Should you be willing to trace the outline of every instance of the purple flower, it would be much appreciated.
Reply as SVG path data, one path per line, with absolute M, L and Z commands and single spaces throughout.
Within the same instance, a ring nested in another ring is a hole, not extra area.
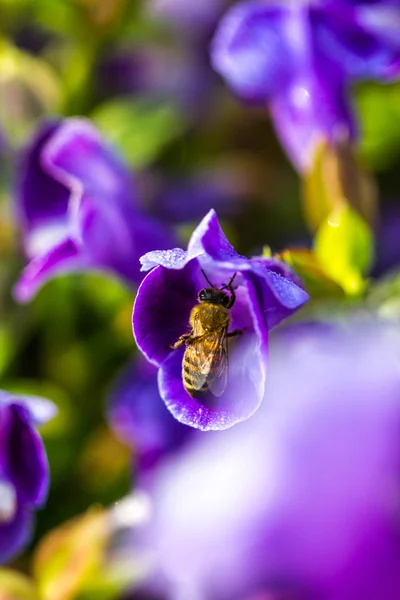
M 124 369 L 117 379 L 111 391 L 108 406 L 108 418 L 113 429 L 121 440 L 133 448 L 139 476 L 145 475 L 151 470 L 165 457 L 179 449 L 192 431 L 174 419 L 166 409 L 160 397 L 157 382 L 157 368 L 140 356 L 135 356 L 128 367 Z
M 152 270 L 144 279 L 138 291 L 133 312 L 133 328 L 137 344 L 146 357 L 159 368 L 158 379 L 160 394 L 171 413 L 181 422 L 201 430 L 224 429 L 251 416 L 258 407 L 264 394 L 265 368 L 269 329 L 293 313 L 308 300 L 308 294 L 294 281 L 295 275 L 280 261 L 255 258 L 249 259 L 236 253 L 222 232 L 216 214 L 212 209 L 191 235 L 187 251 L 177 248 L 166 251 L 152 251 L 141 258 L 142 270 Z M 210 286 L 205 276 L 217 287 L 221 287 L 234 277 L 236 300 L 230 312 L 231 316 L 230 332 L 239 330 L 243 334 L 235 338 L 233 348 L 229 340 L 229 374 L 226 388 L 214 393 L 204 392 L 194 397 L 185 390 L 182 378 L 182 364 L 185 348 L 171 349 L 180 337 L 188 332 L 190 312 L 198 302 L 199 291 Z
M 0 563 L 4 563 L 19 551 L 28 542 L 32 527 L 33 511 L 43 505 L 46 498 L 49 482 L 49 476 L 47 458 L 42 441 L 36 429 L 36 425 L 42 424 L 51 418 L 55 412 L 55 407 L 48 401 L 40 398 L 24 396 L 15 396 L 0 390 Z
M 182 29 L 184 33 L 190 32 L 191 35 L 197 35 L 202 36 L 212 31 L 227 4 L 227 0 L 204 0 L 201 2 L 191 3 L 184 0 L 151 0 L 147 3 L 146 10 L 150 15 L 170 24 Z
M 334 141 L 344 137 L 355 138 L 356 125 L 349 97 L 349 85 L 353 80 L 368 79 L 389 79 L 397 76 L 400 70 L 400 10 L 398 2 L 365 2 L 340 0 L 287 2 L 252 0 L 233 7 L 222 20 L 213 41 L 211 55 L 214 68 L 223 76 L 234 91 L 246 100 L 268 103 L 277 132 L 291 160 L 299 170 L 310 168 L 314 147 L 323 138 Z
M 171 103 L 181 112 L 184 120 L 203 115 L 209 99 L 212 79 L 214 75 L 207 61 L 207 53 L 202 54 L 197 47 L 193 47 L 188 44 L 173 47 L 147 43 L 143 46 L 137 44 L 116 49 L 103 58 L 98 69 L 98 85 L 102 95 L 107 97 L 132 95 L 145 101 L 150 105 L 155 102 Z
M 400 339 L 392 330 L 350 328 L 344 335 L 336 334 L 329 340 L 307 334 L 289 346 L 287 341 L 272 354 L 267 403 L 246 423 L 223 433 L 212 441 L 201 438 L 156 475 L 153 491 L 153 518 L 151 524 L 142 531 L 142 544 L 154 553 L 155 569 L 150 580 L 161 582 L 168 598 L 185 598 L 231 600 L 269 597 L 273 592 L 294 600 L 355 600 L 397 600 L 400 596 L 400 535 L 399 512 L 400 466 L 400 385 L 399 369 Z
M 165 248 L 170 246 L 173 238 L 169 231 L 156 220 L 143 212 L 138 206 L 131 174 L 114 150 L 107 145 L 98 132 L 89 122 L 82 119 L 69 119 L 64 121 L 43 124 L 26 151 L 21 167 L 17 197 L 19 216 L 23 231 L 26 252 L 30 260 L 15 288 L 15 297 L 22 302 L 30 300 L 45 281 L 52 277 L 67 272 L 88 269 L 98 269 L 110 272 L 131 284 L 140 282 L 138 259 L 145 252 L 160 245 Z

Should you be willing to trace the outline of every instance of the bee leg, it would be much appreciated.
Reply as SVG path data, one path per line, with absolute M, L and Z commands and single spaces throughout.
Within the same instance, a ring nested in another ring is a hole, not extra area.
M 243 333 L 243 330 L 239 329 L 236 329 L 226 335 L 228 336 L 226 337 L 233 337 L 244 334 Z
M 173 344 L 168 347 L 171 349 L 175 349 L 179 348 L 184 345 L 187 344 L 192 336 L 192 335 L 190 332 L 189 334 L 185 334 L 181 335 L 177 341 Z
M 236 300 L 236 295 L 233 286 L 233 282 L 236 276 L 236 272 L 231 278 L 227 284 L 223 284 L 223 287 L 220 288 L 221 290 L 226 289 L 230 292 L 231 296 L 228 305 L 226 306 L 229 310 L 233 306 Z
M 187 333 L 189 334 L 185 334 L 181 335 L 179 339 L 175 343 L 168 347 L 174 349 L 175 349 L 179 348 L 184 345 L 189 345 L 202 339 L 206 336 L 202 335 L 196 336 L 193 337 L 192 333 Z

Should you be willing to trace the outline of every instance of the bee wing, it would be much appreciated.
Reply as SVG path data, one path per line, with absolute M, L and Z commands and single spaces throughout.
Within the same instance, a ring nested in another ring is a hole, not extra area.
M 228 360 L 227 341 L 226 332 L 225 332 L 222 339 L 220 339 L 219 344 L 215 351 L 208 381 L 211 392 L 218 397 L 222 395 L 226 387 L 228 374 Z
M 215 396 L 220 396 L 223 392 L 226 386 L 228 367 L 228 360 L 226 330 L 221 333 L 209 334 L 204 338 L 194 343 L 190 348 L 194 355 L 198 368 L 194 371 L 192 385 L 197 390 L 201 390 L 206 384 Z

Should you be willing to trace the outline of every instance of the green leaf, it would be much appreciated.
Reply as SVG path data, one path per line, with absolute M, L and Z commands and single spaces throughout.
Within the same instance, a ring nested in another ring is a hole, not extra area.
M 10 569 L 0 567 L 0 600 L 39 600 L 39 597 L 32 581 L 19 573 Z
M 56 73 L 49 64 L 19 49 L 0 37 L 0 92 L 2 99 L 0 110 L 0 125 L 6 132 L 9 139 L 19 143 L 35 124 L 38 117 L 58 111 L 61 104 L 61 82 Z
M 391 84 L 381 85 L 374 83 L 365 83 L 356 90 L 357 113 L 360 117 L 362 135 L 360 136 L 359 149 L 360 156 L 367 165 L 375 170 L 382 170 L 396 162 L 400 154 L 400 135 L 399 128 L 393 125 L 399 122 L 400 116 L 400 82 Z
M 361 166 L 354 156 L 353 149 L 348 139 L 344 138 L 331 145 L 325 139 L 317 146 L 311 170 L 305 174 L 303 181 L 302 196 L 303 208 L 307 222 L 311 230 L 315 231 L 328 217 L 333 211 L 337 211 L 345 205 L 349 205 L 363 217 L 368 223 L 372 223 L 376 220 L 377 204 L 377 194 L 374 180 Z
M 0 324 L 0 375 L 3 375 L 14 355 L 16 346 L 15 339 L 15 335 L 13 335 L 9 327 L 3 324 Z
M 290 265 L 295 272 L 299 275 L 312 299 L 331 298 L 344 297 L 343 289 L 327 275 L 314 251 L 304 248 L 291 248 L 281 253 L 276 257 Z
M 168 104 L 157 104 L 146 98 L 131 100 L 115 100 L 102 105 L 92 116 L 95 123 L 100 128 L 110 141 L 117 145 L 131 165 L 136 168 L 144 167 L 155 160 L 162 151 L 164 147 L 182 132 L 184 123 L 176 108 Z
M 348 206 L 332 212 L 318 230 L 315 239 L 315 252 L 326 274 L 343 287 L 346 293 L 350 295 L 362 293 L 366 284 L 364 277 L 373 260 L 373 247 L 374 241 L 372 233 L 365 221 Z

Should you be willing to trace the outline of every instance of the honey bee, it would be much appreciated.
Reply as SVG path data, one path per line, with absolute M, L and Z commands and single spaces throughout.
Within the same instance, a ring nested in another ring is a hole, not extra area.
M 230 311 L 236 300 L 233 284 L 236 274 L 225 284 L 220 288 L 211 283 L 204 271 L 202 270 L 203 275 L 210 286 L 201 290 L 198 295 L 198 303 L 191 311 L 189 321 L 190 333 L 183 335 L 170 347 L 174 349 L 186 345 L 182 366 L 182 374 L 183 384 L 187 392 L 193 397 L 206 392 L 210 390 L 214 396 L 221 396 L 226 387 L 228 372 L 228 356 L 227 339 L 242 334 L 242 330 L 238 329 L 228 333 L 230 322 Z M 229 290 L 229 294 L 225 290 Z

